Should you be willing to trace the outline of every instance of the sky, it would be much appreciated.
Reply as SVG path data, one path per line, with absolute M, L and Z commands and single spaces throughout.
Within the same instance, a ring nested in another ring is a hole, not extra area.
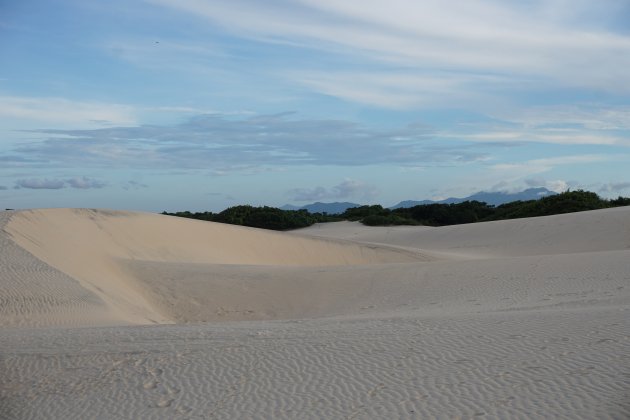
M 558 192 L 581 187 L 607 197 L 630 196 L 630 0 L 343 0 L 21 0 L 0 0 L 0 208 L 88 207 L 152 211 L 218 211 L 237 204 L 272 205 L 341 201 L 395 205 L 398 201 L 463 197 L 479 191 L 515 191 L 542 186 Z

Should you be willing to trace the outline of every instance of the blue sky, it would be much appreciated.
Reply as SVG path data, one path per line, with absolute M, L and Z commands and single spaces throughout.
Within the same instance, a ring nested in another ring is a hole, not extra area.
M 253 0 L 115 0 L 106 2 L 78 0 L 0 1 L 0 208 L 91 207 L 144 210 L 221 210 L 235 204 L 271 205 L 304 204 L 315 201 L 347 201 L 392 205 L 402 200 L 464 196 L 481 190 L 514 191 L 537 185 L 552 189 L 585 188 L 607 197 L 630 196 L 630 4 L 627 0 L 530 0 L 521 2 L 489 0 L 344 0 L 257 1 Z

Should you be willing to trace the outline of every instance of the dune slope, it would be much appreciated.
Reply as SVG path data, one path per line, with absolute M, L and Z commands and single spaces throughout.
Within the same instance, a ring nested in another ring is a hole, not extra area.
M 0 326 L 57 325 L 75 325 L 79 323 L 94 325 L 110 325 L 120 321 L 116 314 L 112 313 L 104 301 L 97 295 L 82 287 L 77 280 L 38 259 L 12 241 L 2 230 L 8 221 L 10 213 L 0 211 Z

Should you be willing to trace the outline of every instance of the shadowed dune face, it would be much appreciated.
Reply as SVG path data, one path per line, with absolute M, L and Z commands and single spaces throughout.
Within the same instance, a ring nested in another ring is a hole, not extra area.
M 129 269 L 131 262 L 138 261 L 159 263 L 312 267 L 357 265 L 424 261 L 430 258 L 417 253 L 335 240 L 303 237 L 262 230 L 153 214 L 80 209 L 48 209 L 24 211 L 13 214 L 5 229 L 14 242 L 47 264 L 77 280 L 80 286 L 93 294 L 110 307 L 112 318 L 131 323 L 169 323 L 174 319 L 163 311 L 155 309 L 156 305 L 147 298 L 147 288 L 154 288 L 149 278 L 138 278 L 137 273 Z M 197 292 L 205 294 L 214 292 L 201 284 Z

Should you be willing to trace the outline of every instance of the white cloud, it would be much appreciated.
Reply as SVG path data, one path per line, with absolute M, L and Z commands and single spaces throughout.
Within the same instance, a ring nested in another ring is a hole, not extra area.
M 542 178 L 532 178 L 525 180 L 525 184 L 529 187 L 544 187 L 552 191 L 559 193 L 566 191 L 572 186 L 565 180 L 546 180 Z

